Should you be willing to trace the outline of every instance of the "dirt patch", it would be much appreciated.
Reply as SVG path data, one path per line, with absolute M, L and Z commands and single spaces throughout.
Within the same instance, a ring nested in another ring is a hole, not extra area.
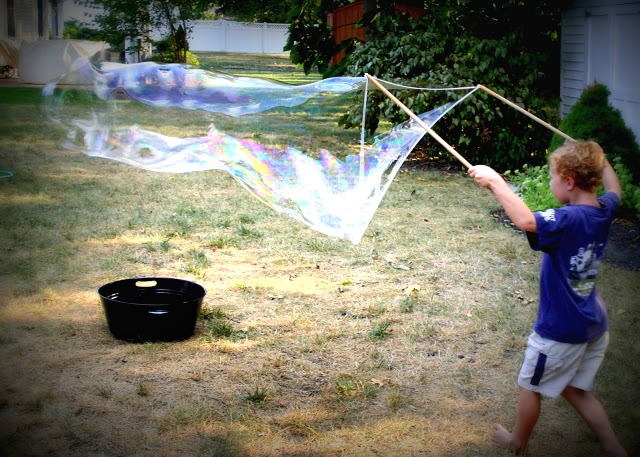
M 640 271 L 640 223 L 622 219 L 615 219 L 612 225 L 608 243 L 606 248 L 604 260 L 618 267 L 633 271 Z

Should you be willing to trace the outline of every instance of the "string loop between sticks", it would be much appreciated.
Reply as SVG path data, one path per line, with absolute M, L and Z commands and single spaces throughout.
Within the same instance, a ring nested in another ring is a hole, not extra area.
M 473 165 L 469 162 L 441 137 L 435 132 L 423 121 L 390 92 L 375 78 L 368 74 L 366 74 L 367 78 L 398 106 L 403 110 L 417 123 L 426 130 L 426 132 L 439 142 L 439 143 L 468 169 Z

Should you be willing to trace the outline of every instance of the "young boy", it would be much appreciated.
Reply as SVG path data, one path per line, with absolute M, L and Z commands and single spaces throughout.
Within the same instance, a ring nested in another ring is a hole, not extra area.
M 627 456 L 626 452 L 618 440 L 603 406 L 590 391 L 595 376 L 603 359 L 608 342 L 607 313 L 605 306 L 595 287 L 599 264 L 602 258 L 614 214 L 620 201 L 621 189 L 617 176 L 598 143 L 590 141 L 571 141 L 562 146 L 549 157 L 551 178 L 550 187 L 555 197 L 565 207 L 533 213 L 493 168 L 481 165 L 471 167 L 468 173 L 478 184 L 491 190 L 500 202 L 513 223 L 527 234 L 531 248 L 543 252 L 540 279 L 540 297 L 538 314 L 533 333 L 529 336 L 523 364 L 518 378 L 519 394 L 515 426 L 511 432 L 496 423 L 492 428 L 492 439 L 495 445 L 520 453 L 524 453 L 539 416 L 542 395 L 554 398 L 561 394 L 585 421 L 598 438 L 606 456 Z M 596 190 L 600 184 L 604 184 L 605 194 L 597 199 Z

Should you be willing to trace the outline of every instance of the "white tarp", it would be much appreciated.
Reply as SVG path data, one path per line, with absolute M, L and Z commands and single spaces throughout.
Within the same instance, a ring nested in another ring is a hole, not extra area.
M 21 82 L 29 84 L 45 84 L 75 69 L 74 64 L 80 57 L 84 62 L 107 49 L 107 43 L 84 40 L 44 40 L 32 42 L 22 41 L 19 51 L 19 60 L 18 65 Z M 73 81 L 73 83 L 81 84 L 89 81 Z

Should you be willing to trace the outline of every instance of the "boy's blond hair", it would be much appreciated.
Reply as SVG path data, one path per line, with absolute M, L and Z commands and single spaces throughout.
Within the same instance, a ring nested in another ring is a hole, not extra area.
M 560 147 L 551 154 L 548 161 L 550 166 L 554 168 L 555 172 L 564 178 L 573 178 L 577 187 L 594 193 L 602 183 L 603 170 L 605 165 L 605 156 L 603 151 L 599 144 L 593 141 L 580 141 L 569 141 Z

